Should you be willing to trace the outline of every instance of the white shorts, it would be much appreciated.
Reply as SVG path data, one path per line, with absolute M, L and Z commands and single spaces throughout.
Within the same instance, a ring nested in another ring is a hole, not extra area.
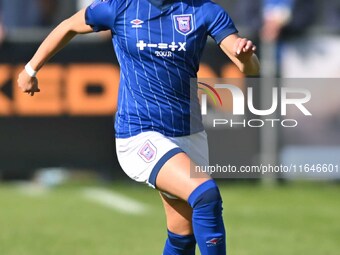
M 190 157 L 192 161 L 201 166 L 209 166 L 208 145 L 206 131 L 200 132 L 192 135 L 179 137 L 168 137 L 153 131 L 148 131 L 129 138 L 116 138 L 116 149 L 119 162 L 124 171 L 129 177 L 138 182 L 143 182 L 155 188 L 156 178 L 163 165 L 172 157 L 179 153 L 184 152 Z

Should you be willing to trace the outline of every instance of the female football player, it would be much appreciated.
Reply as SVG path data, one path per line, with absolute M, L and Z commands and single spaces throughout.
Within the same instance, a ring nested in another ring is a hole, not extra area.
M 225 230 L 222 217 L 222 201 L 218 187 L 209 175 L 201 174 L 195 178 L 190 177 L 191 166 L 208 166 L 208 155 L 207 138 L 202 124 L 198 97 L 191 97 L 190 79 L 197 76 L 200 58 L 208 36 L 212 37 L 239 69 L 247 75 L 257 75 L 259 71 L 259 61 L 254 53 L 256 48 L 251 41 L 240 37 L 232 21 L 226 12 L 218 5 L 209 0 L 96 0 L 93 4 L 77 13 L 57 26 L 44 41 L 19 76 L 18 84 L 21 89 L 32 96 L 39 91 L 36 74 L 50 58 L 67 44 L 75 35 L 108 30 L 112 35 L 112 40 L 121 70 L 117 110 L 115 124 L 116 147 L 119 161 L 126 174 L 136 181 L 146 183 L 160 192 L 167 219 L 168 237 L 162 255 L 194 255 L 197 242 L 202 255 L 226 255 Z

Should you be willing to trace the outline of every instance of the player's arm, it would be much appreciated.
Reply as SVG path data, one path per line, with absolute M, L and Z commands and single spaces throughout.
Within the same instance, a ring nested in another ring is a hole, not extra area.
M 259 75 L 260 69 L 260 64 L 258 59 L 255 53 L 257 47 L 250 41 L 245 38 L 241 38 L 238 34 L 231 34 L 221 41 L 220 47 L 237 66 L 240 70 L 242 72 L 247 75 L 251 76 L 255 76 Z
M 47 37 L 42 43 L 27 66 L 25 68 L 19 75 L 18 80 L 18 85 L 22 91 L 29 94 L 33 96 L 35 92 L 39 92 L 38 84 L 37 80 L 35 76 L 35 72 L 39 71 L 42 67 L 51 57 L 68 44 L 71 39 L 78 34 L 83 34 L 93 32 L 91 26 L 87 25 L 85 21 L 85 9 L 82 9 L 71 17 L 65 20 L 58 25 Z

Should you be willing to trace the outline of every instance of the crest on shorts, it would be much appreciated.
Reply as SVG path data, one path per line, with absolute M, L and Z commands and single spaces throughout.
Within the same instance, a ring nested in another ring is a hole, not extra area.
M 173 16 L 174 22 L 174 24 L 176 31 L 185 36 L 189 34 L 194 30 L 193 19 L 192 14 L 184 14 L 182 15 L 175 15 Z
M 142 159 L 148 163 L 152 162 L 156 157 L 157 151 L 156 147 L 148 140 L 143 144 L 143 145 L 139 151 L 138 154 Z

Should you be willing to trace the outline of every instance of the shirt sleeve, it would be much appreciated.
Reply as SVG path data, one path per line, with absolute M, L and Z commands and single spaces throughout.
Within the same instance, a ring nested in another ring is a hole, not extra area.
M 206 22 L 208 29 L 208 34 L 215 40 L 217 44 L 220 44 L 223 39 L 232 34 L 237 33 L 238 33 L 238 31 L 235 26 L 234 23 L 225 10 L 220 6 L 212 2 L 208 2 L 209 6 L 206 6 L 207 10 L 206 15 Z
M 86 24 L 91 26 L 95 32 L 106 30 L 113 30 L 117 11 L 116 10 L 117 0 L 96 0 L 89 6 L 88 6 L 86 10 L 85 15 Z

